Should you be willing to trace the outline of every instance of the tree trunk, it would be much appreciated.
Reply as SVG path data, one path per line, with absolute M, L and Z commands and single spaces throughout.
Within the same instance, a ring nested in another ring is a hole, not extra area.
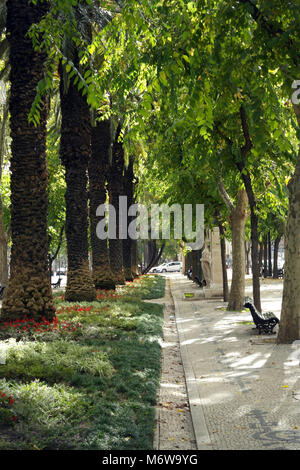
M 278 337 L 278 343 L 290 343 L 300 338 L 300 291 L 299 287 L 300 277 L 300 144 L 299 146 L 298 157 L 294 175 L 290 181 L 289 186 L 289 206 L 287 223 L 285 237 L 285 267 L 281 316 Z M 294 107 L 298 122 L 298 127 L 300 127 L 300 105 L 294 105 Z
M 142 271 L 142 274 L 146 274 L 155 264 L 155 261 L 159 252 L 157 248 L 156 241 L 149 240 L 146 244 L 147 249 L 146 250 L 146 260 L 144 268 Z
M 245 296 L 245 260 L 244 237 L 245 226 L 248 215 L 247 210 L 247 206 L 248 202 L 247 195 L 245 190 L 240 190 L 238 196 L 237 206 L 232 210 L 231 217 L 232 243 L 232 279 L 229 299 L 229 303 L 227 309 L 231 311 L 239 311 L 243 308 Z
M 252 273 L 252 282 L 253 296 L 254 304 L 260 313 L 261 311 L 260 286 L 260 278 L 259 255 L 259 248 L 258 225 L 258 217 L 256 214 L 255 208 L 252 207 L 251 212 L 251 251 Z
M 131 271 L 134 277 L 135 278 L 139 276 L 138 261 L 138 245 L 137 240 L 132 240 L 131 249 Z
M 131 259 L 132 255 L 132 240 L 128 234 L 128 227 L 134 218 L 135 217 L 128 216 L 127 221 L 127 237 L 123 241 L 123 259 L 125 279 L 127 281 L 132 281 L 134 276 L 132 270 L 132 263 Z M 127 197 L 127 215 L 129 207 L 134 203 L 134 196 L 133 192 L 134 190 L 134 186 L 133 179 L 134 181 L 133 163 L 133 159 L 134 158 L 130 157 L 128 167 L 124 171 L 124 193 Z
M 263 271 L 262 270 L 263 254 L 263 243 L 259 243 L 259 272 Z
M 0 285 L 2 285 L 7 286 L 8 280 L 8 236 L 5 230 L 3 220 L 2 201 L 2 197 L 0 192 Z
M 186 274 L 192 267 L 192 251 L 188 251 L 190 252 L 187 252 L 186 257 Z
M 272 249 L 271 236 L 269 231 L 268 236 L 268 276 L 271 277 L 272 277 Z
M 264 239 L 264 250 L 263 261 L 264 269 L 263 267 L 264 273 L 264 277 L 267 277 L 268 275 L 268 250 L 267 235 Z
M 36 127 L 28 122 L 28 117 L 36 92 L 36 88 L 43 75 L 43 63 L 44 57 L 39 53 L 33 50 L 31 39 L 26 36 L 31 24 L 38 22 L 47 11 L 48 6 L 46 2 L 37 6 L 24 0 L 10 0 L 7 4 L 7 34 L 10 46 L 10 59 L 11 69 L 10 76 L 11 88 L 9 105 L 10 113 L 10 122 L 12 143 L 11 147 L 12 153 L 10 164 L 11 174 L 11 224 L 12 244 L 10 278 L 3 300 L 1 320 L 16 319 L 26 316 L 40 320 L 43 316 L 50 321 L 56 313 L 48 274 L 47 199 L 47 183 L 48 179 L 46 159 L 46 138 L 47 108 L 44 102 L 41 106 L 39 123 Z
M 253 300 L 255 307 L 261 312 L 260 285 L 259 247 L 258 224 L 258 217 L 257 212 L 256 201 L 252 186 L 251 178 L 248 172 L 244 173 L 243 170 L 244 166 L 240 167 L 241 174 L 247 194 L 250 208 L 251 232 L 251 252 L 252 274 L 252 278 Z
M 198 278 L 198 271 L 199 255 L 199 251 L 197 250 L 193 250 L 192 253 L 192 279 L 194 280 L 196 275 Z
M 246 274 L 249 275 L 250 273 L 250 259 L 249 261 L 250 250 L 251 246 L 249 242 L 245 241 L 245 251 L 246 267 Z
M 226 252 L 225 233 L 224 228 L 222 224 L 220 222 L 219 226 L 220 240 L 221 253 L 222 267 L 223 288 L 223 298 L 224 302 L 228 302 L 229 296 L 229 291 L 227 274 L 226 261 Z
M 68 260 L 67 283 L 65 295 L 65 301 L 91 301 L 96 300 L 96 292 L 89 267 L 88 250 L 88 205 L 87 182 L 88 161 L 91 155 L 91 129 L 89 108 L 85 99 L 77 87 L 71 81 L 66 91 L 64 87 L 64 69 L 60 65 L 60 94 L 62 119 L 61 128 L 60 157 L 65 168 L 66 188 L 65 198 L 66 202 L 66 233 Z M 78 58 L 74 57 L 74 63 L 78 68 Z
M 49 265 L 49 277 L 51 281 L 52 273 L 52 269 L 53 263 L 57 257 L 59 253 L 62 244 L 63 238 L 63 234 L 65 229 L 65 225 L 64 224 L 61 228 L 60 232 L 58 245 L 54 254 L 52 256 L 50 252 L 48 255 Z M 49 243 L 50 246 L 51 241 L 51 237 Z
M 187 257 L 188 256 L 184 255 L 182 257 L 182 273 L 183 275 L 187 275 L 188 268 L 187 263 Z
M 115 289 L 116 285 L 113 278 L 113 274 L 110 268 L 107 239 L 102 239 L 98 238 L 96 231 L 97 224 L 106 217 L 99 218 L 96 214 L 98 206 L 106 204 L 106 186 L 109 164 L 109 156 L 111 141 L 110 121 L 96 122 L 96 126 L 92 128 L 92 147 L 91 158 L 89 164 L 89 194 L 90 208 L 89 212 L 90 220 L 90 232 L 92 251 L 92 271 L 93 279 L 96 289 Z
M 158 263 L 161 257 L 165 246 L 165 242 L 164 242 L 159 250 L 156 249 L 152 254 L 152 258 L 148 266 L 143 270 L 142 274 L 147 274 L 151 269 L 153 267 Z
M 8 280 L 8 235 L 5 230 L 3 219 L 3 212 L 2 195 L 0 190 L 0 284 L 7 286 Z M 0 140 L 0 184 L 1 182 L 3 169 L 5 149 L 5 142 L 8 124 L 9 108 L 9 102 L 7 99 L 3 107 Z
M 109 195 L 109 201 L 115 210 L 116 218 L 116 238 L 109 238 L 109 256 L 111 269 L 113 273 L 115 284 L 125 285 L 125 275 L 123 265 L 123 243 L 119 233 L 120 226 L 119 221 L 120 214 L 119 205 L 119 196 L 123 194 L 123 181 L 124 159 L 124 151 L 122 143 L 117 141 L 121 130 L 121 125 L 119 125 L 116 134 L 113 145 L 112 156 L 112 163 L 109 169 L 108 185 Z
M 273 263 L 273 279 L 278 279 L 278 255 L 279 245 L 281 240 L 281 236 L 277 236 L 274 243 Z
M 260 285 L 260 280 L 258 247 L 259 243 L 258 232 L 258 220 L 256 198 L 253 190 L 251 178 L 249 172 L 246 170 L 244 161 L 237 161 L 236 163 L 241 175 L 247 194 L 250 208 L 251 222 L 251 252 L 252 274 L 253 301 L 256 308 L 261 312 Z M 240 111 L 241 121 L 245 142 L 244 146 L 241 149 L 241 154 L 244 160 L 252 147 L 252 143 L 249 130 L 245 108 L 241 104 Z

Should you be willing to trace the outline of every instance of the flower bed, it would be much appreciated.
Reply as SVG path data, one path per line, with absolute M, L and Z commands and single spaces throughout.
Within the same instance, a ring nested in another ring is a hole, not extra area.
M 0 331 L 4 333 L 9 333 L 14 330 L 17 332 L 40 333 L 53 331 L 64 332 L 73 332 L 82 327 L 81 323 L 76 323 L 64 321 L 59 321 L 57 317 L 54 318 L 52 322 L 48 321 L 44 318 L 39 322 L 26 316 L 23 319 L 11 320 L 1 323 L 0 327 Z

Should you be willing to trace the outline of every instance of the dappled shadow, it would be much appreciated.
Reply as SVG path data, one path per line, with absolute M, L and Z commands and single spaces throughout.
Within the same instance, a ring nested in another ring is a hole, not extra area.
M 199 401 L 198 405 L 202 407 L 213 444 L 216 449 L 271 449 L 275 448 L 294 449 L 300 446 L 300 409 L 298 401 L 300 397 L 300 349 L 293 349 L 292 345 L 276 345 L 276 335 L 259 335 L 249 311 L 237 312 L 225 311 L 226 304 L 220 300 L 185 302 L 179 294 L 186 282 L 177 281 L 173 290 L 177 306 L 177 321 L 181 334 L 182 347 L 186 348 L 194 375 L 191 383 L 196 384 L 199 391 Z M 277 315 L 281 304 L 279 283 L 274 290 L 266 288 L 262 303 L 264 311 L 271 310 Z

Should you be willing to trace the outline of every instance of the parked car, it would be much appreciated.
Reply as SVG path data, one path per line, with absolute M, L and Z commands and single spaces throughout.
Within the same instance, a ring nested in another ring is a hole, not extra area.
M 161 273 L 168 272 L 180 272 L 182 268 L 182 263 L 177 261 L 167 263 L 165 266 L 162 267 L 161 271 L 157 271 L 159 272 L 163 272 Z
M 149 273 L 157 273 L 162 272 L 162 269 L 169 263 L 164 263 L 158 266 L 156 266 L 150 269 Z
M 65 276 L 66 274 L 66 272 L 61 270 L 56 272 L 56 276 L 63 276 L 61 275 Z

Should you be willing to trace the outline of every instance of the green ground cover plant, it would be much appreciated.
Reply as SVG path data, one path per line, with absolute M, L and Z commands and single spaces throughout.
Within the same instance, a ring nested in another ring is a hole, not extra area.
M 37 324 L 27 318 L 0 325 L 0 345 L 5 354 L 5 364 L 0 364 L 0 450 L 31 449 L 51 450 L 72 449 L 97 450 L 152 449 L 154 426 L 154 409 L 159 384 L 161 351 L 159 341 L 162 335 L 162 306 L 154 303 L 143 302 L 143 299 L 158 298 L 164 296 L 165 278 L 148 275 L 139 278 L 114 291 L 97 291 L 97 302 L 72 304 L 64 301 L 63 291 L 55 293 L 56 317 L 54 322 L 43 321 Z

